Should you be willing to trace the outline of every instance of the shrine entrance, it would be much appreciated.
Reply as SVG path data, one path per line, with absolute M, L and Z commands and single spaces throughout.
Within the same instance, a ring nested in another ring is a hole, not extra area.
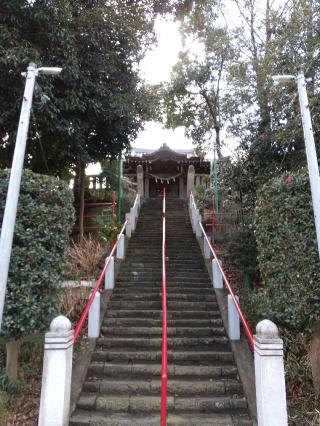
M 163 193 L 163 188 L 166 187 L 166 196 L 170 198 L 179 198 L 179 180 L 174 181 L 170 180 L 168 184 L 166 181 L 157 180 L 157 182 L 154 178 L 149 181 L 149 196 L 153 198 L 158 197 L 162 197 Z

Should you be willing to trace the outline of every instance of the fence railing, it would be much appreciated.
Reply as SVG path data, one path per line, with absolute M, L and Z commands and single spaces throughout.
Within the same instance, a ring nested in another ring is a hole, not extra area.
M 162 239 L 162 356 L 161 379 L 161 426 L 166 426 L 167 414 L 167 388 L 168 378 L 167 355 L 167 306 L 166 283 L 166 189 L 164 186 L 163 193 L 163 203 L 162 222 L 163 226 Z
M 205 244 L 204 251 L 210 251 L 215 261 L 213 268 L 213 273 L 218 270 L 227 289 L 237 312 L 248 340 L 249 344 L 252 349 L 254 348 L 254 342 L 253 335 L 251 331 L 239 304 L 238 299 L 235 295 L 227 277 L 225 272 L 222 267 L 221 263 L 218 258 L 216 253 L 213 248 L 211 243 L 201 222 L 201 218 L 199 213 L 197 209 L 193 194 L 191 192 L 190 197 L 190 204 L 194 210 L 192 212 L 193 220 L 194 224 L 194 228 L 197 228 L 196 232 L 198 236 L 203 235 Z M 229 312 L 233 309 L 231 304 Z M 216 278 L 219 280 L 219 277 Z M 230 323 L 230 317 L 229 320 Z

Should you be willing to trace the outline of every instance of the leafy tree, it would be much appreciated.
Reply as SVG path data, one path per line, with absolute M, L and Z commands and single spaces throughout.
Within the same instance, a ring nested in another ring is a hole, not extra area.
M 17 378 L 18 353 L 20 345 L 33 334 L 40 332 L 47 328 L 57 311 L 58 285 L 62 278 L 67 251 L 69 246 L 68 235 L 73 223 L 74 214 L 72 193 L 65 182 L 53 177 L 38 175 L 26 170 L 22 177 L 20 196 L 7 287 L 3 320 L 0 336 L 6 342 L 7 354 L 7 371 L 12 377 Z M 0 227 L 2 223 L 9 176 L 9 170 L 1 170 L 0 175 Z
M 221 96 L 221 87 L 224 83 L 225 72 L 228 64 L 235 54 L 231 47 L 229 36 L 225 28 L 218 26 L 216 18 L 217 8 L 215 2 L 206 1 L 197 3 L 182 25 L 182 31 L 187 45 L 193 41 L 203 48 L 203 55 L 198 55 L 186 48 L 180 55 L 178 63 L 173 70 L 171 82 L 164 89 L 165 109 L 167 116 L 167 127 L 185 126 L 187 135 L 199 146 L 207 144 L 213 132 L 215 136 L 215 145 L 219 157 L 221 157 L 221 130 L 223 126 L 223 110 Z

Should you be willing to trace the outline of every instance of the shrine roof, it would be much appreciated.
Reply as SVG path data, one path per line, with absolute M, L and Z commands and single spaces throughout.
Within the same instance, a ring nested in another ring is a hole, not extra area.
M 149 154 L 145 154 L 141 156 L 134 156 L 126 158 L 126 162 L 131 163 L 150 163 L 158 161 L 173 161 L 185 163 L 207 163 L 207 161 L 203 160 L 199 157 L 194 156 L 189 158 L 186 154 L 179 153 L 171 149 L 168 145 L 164 143 L 159 149 Z

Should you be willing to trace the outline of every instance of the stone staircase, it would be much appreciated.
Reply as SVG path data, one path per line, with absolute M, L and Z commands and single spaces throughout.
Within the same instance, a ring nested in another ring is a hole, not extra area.
M 151 426 L 160 424 L 161 356 L 161 289 L 162 199 L 153 199 L 145 202 L 141 211 L 136 231 L 129 243 L 125 260 L 121 266 L 96 347 L 79 400 L 70 421 L 70 426 L 91 425 L 121 426 L 128 425 Z M 198 243 L 193 235 L 185 202 L 170 198 L 167 202 L 167 276 L 168 322 L 168 412 L 167 425 L 185 425 L 246 426 L 253 425 L 248 413 L 247 404 L 229 342 L 222 321 L 215 295 Z

